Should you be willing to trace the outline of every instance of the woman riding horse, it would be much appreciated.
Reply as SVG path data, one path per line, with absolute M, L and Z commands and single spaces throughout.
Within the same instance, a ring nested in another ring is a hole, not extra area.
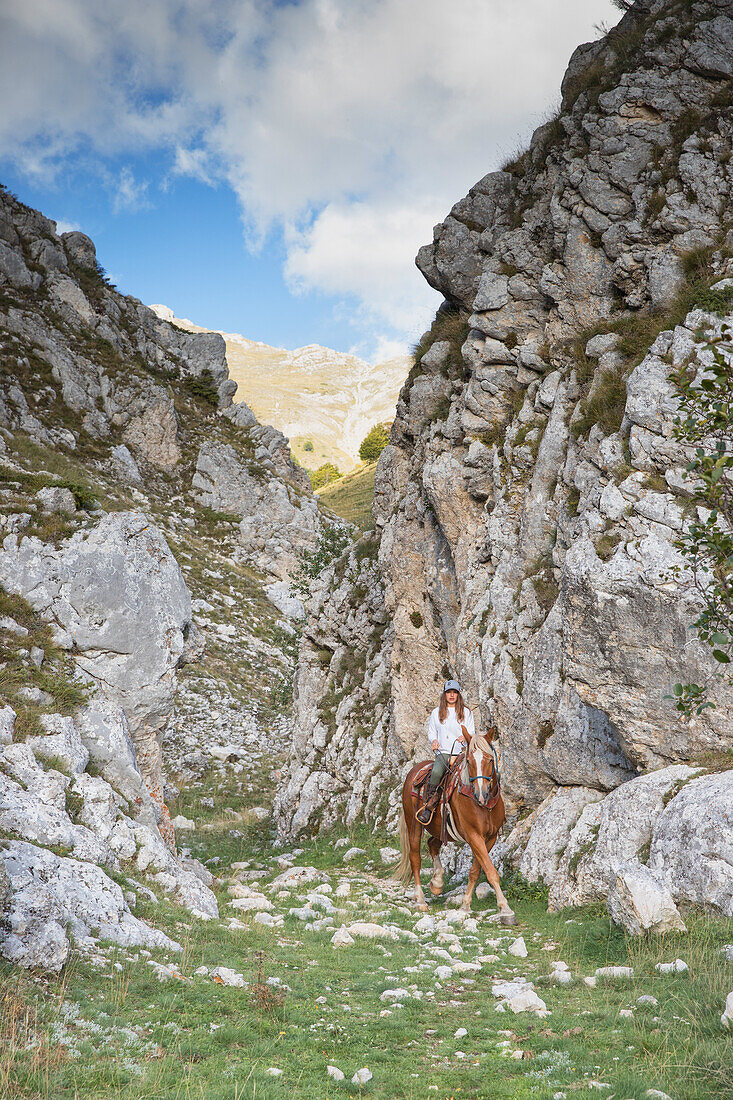
M 439 705 L 432 712 L 429 719 L 428 734 L 432 750 L 436 755 L 429 781 L 425 804 L 416 816 L 422 825 L 428 825 L 432 818 L 437 798 L 437 790 L 441 780 L 452 762 L 466 747 L 466 737 L 463 731 L 464 726 L 470 739 L 475 733 L 474 718 L 469 708 L 465 704 L 460 691 L 460 684 L 452 679 L 445 682 Z
M 446 808 L 454 835 L 468 844 L 474 857 L 462 903 L 464 911 L 469 910 L 473 891 L 482 870 L 495 893 L 502 925 L 515 925 L 517 920 L 502 891 L 499 876 L 489 855 L 505 819 L 505 812 L 499 784 L 498 760 L 491 744 L 493 729 L 484 737 L 475 733 L 473 719 L 462 700 L 458 683 L 452 680 L 446 682 L 439 707 L 431 714 L 430 727 L 436 760 L 431 772 L 431 786 L 438 770 L 438 779 L 448 765 L 442 758 L 441 743 L 446 745 L 446 756 L 455 757 L 454 742 L 458 743 L 465 756 L 459 781 L 454 777 L 450 779 Z M 391 877 L 407 884 L 411 879 L 414 883 L 416 903 L 424 912 L 427 908 L 420 880 L 422 835 L 425 829 L 429 834 L 428 847 L 433 860 L 433 874 L 429 883 L 434 897 L 441 893 L 443 886 L 443 870 L 439 856 L 443 835 L 443 810 L 433 788 L 433 803 L 426 823 L 417 812 L 418 799 L 416 785 L 427 766 L 425 762 L 414 766 L 405 778 L 402 795 L 403 810 L 400 823 L 401 860 Z M 458 720 L 459 706 L 463 711 L 463 723 Z

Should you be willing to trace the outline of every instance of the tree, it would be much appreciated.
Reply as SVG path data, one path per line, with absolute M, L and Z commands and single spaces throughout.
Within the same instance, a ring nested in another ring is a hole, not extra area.
M 309 474 L 313 489 L 321 488 L 342 476 L 337 467 L 331 463 L 325 463 Z
M 389 432 L 390 426 L 384 423 L 381 424 L 375 424 L 366 435 L 359 448 L 359 455 L 362 461 L 369 463 L 376 462 L 389 441 Z
M 723 324 L 720 335 L 707 344 L 713 362 L 700 371 L 696 363 L 685 364 L 671 376 L 678 389 L 681 414 L 675 418 L 674 437 L 695 451 L 684 474 L 692 482 L 697 506 L 696 516 L 675 543 L 686 560 L 692 577 L 691 584 L 699 594 L 704 609 L 693 625 L 700 639 L 710 645 L 719 669 L 716 675 L 730 679 L 733 650 L 733 348 L 730 325 Z M 704 684 L 675 684 L 673 690 L 677 710 L 688 717 L 715 705 L 705 697 L 712 677 Z

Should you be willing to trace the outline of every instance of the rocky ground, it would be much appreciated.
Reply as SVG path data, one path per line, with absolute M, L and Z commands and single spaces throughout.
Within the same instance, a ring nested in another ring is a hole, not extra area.
M 711 921 L 701 912 L 685 914 L 690 929 L 640 941 L 617 930 L 599 907 L 548 914 L 546 892 L 507 877 L 506 888 L 521 923 L 509 932 L 501 928 L 485 883 L 467 916 L 458 909 L 462 888 L 451 889 L 423 916 L 387 874 L 395 853 L 393 838 L 363 830 L 288 847 L 274 843 L 270 801 L 287 736 L 272 737 L 269 769 L 259 759 L 211 766 L 172 802 L 181 842 L 211 873 L 221 916 L 206 923 L 193 918 L 147 880 L 138 880 L 135 912 L 177 942 L 142 945 L 99 944 L 75 956 L 59 979 L 2 966 L 4 1022 L 0 1040 L 0 1087 L 3 1096 L 101 1099 L 112 1092 L 130 1099 L 188 1094 L 215 1098 L 362 1095 L 391 1098 L 468 1095 L 519 1098 L 598 1097 L 686 1100 L 729 1097 L 733 1034 L 720 1023 L 733 974 L 733 921 Z

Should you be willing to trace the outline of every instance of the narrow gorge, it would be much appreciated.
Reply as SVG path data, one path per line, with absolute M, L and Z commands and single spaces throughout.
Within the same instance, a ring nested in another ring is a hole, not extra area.
M 411 354 L 386 447 L 338 493 L 316 493 L 300 458 L 328 445 L 336 407 L 341 454 L 353 462 L 364 423 L 383 414 L 402 360 L 388 358 L 381 392 L 376 368 L 311 344 L 294 354 L 229 333 L 243 360 L 228 364 L 225 338 L 116 290 L 86 233 L 62 227 L 0 186 L 0 1095 L 11 1100 L 242 1100 L 370 1095 L 388 1100 L 463 1096 L 539 1099 L 730 1100 L 733 1045 L 733 636 L 709 611 L 711 592 L 730 591 L 731 528 L 717 501 L 733 494 L 733 140 L 733 6 L 729 0 L 634 0 L 615 27 L 572 53 L 556 108 L 522 151 L 478 181 L 435 228 L 415 263 L 443 303 Z M 500 927 L 493 893 L 481 882 L 468 912 L 459 909 L 471 853 L 447 844 L 445 892 L 424 917 L 394 879 L 403 780 L 414 763 L 431 755 L 425 725 L 445 679 L 457 677 L 481 730 L 495 729 L 508 821 L 492 855 L 520 924 L 511 934 Z M 236 368 L 260 401 L 281 401 L 264 368 L 277 364 L 284 393 L 309 354 L 322 372 L 293 397 L 294 445 L 237 398 Z M 728 565 L 708 572 L 689 553 L 697 529 L 715 540 Z M 716 403 L 714 444 L 691 405 L 703 393 Z M 322 399 L 315 429 L 305 420 L 316 392 Z

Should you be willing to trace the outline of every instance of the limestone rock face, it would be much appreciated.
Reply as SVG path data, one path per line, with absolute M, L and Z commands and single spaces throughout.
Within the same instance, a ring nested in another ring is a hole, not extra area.
M 183 630 L 191 620 L 191 598 L 179 568 L 162 534 L 143 513 L 115 513 L 107 514 L 93 529 L 75 535 L 57 549 L 32 538 L 7 537 L 0 553 L 0 582 L 7 590 L 25 597 L 54 627 L 58 635 L 74 644 L 74 656 L 80 670 L 101 688 L 101 695 L 118 703 L 124 711 L 135 743 L 137 764 L 155 798 L 162 803 L 162 776 L 159 738 L 172 711 L 176 666 L 184 650 Z
M 249 453 L 235 450 L 234 446 L 205 443 L 199 451 L 193 485 L 203 503 L 217 510 L 241 516 L 239 539 L 245 555 L 261 569 L 284 580 L 297 567 L 298 552 L 315 550 L 323 526 L 321 516 L 306 475 L 292 463 L 285 438 L 273 429 L 256 428 L 248 432 Z
M 300 782 L 288 789 L 298 805 L 280 817 L 284 831 L 316 826 L 343 781 L 352 817 L 368 806 L 396 823 L 397 787 L 409 763 L 428 755 L 424 726 L 446 676 L 456 676 L 481 726 L 495 725 L 501 742 L 504 795 L 511 815 L 538 807 L 559 788 L 597 791 L 576 823 L 558 870 L 553 862 L 561 846 L 548 822 L 549 852 L 531 846 L 526 870 L 553 883 L 558 905 L 603 896 L 621 859 L 614 855 L 606 871 L 578 855 L 578 879 L 562 866 L 590 840 L 612 791 L 632 787 L 646 770 L 662 769 L 733 745 L 733 698 L 729 681 L 711 680 L 712 707 L 684 722 L 668 697 L 674 683 L 705 683 L 716 669 L 712 654 L 691 628 L 701 608 L 676 542 L 695 514 L 685 470 L 689 457 L 673 437 L 677 403 L 672 375 L 684 362 L 704 370 L 709 347 L 733 318 L 693 307 L 681 323 L 678 309 L 648 347 L 629 348 L 623 332 L 648 313 L 661 317 L 688 278 L 688 253 L 708 256 L 710 281 L 733 276 L 724 240 L 731 183 L 725 152 L 733 139 L 733 114 L 719 102 L 731 14 L 710 0 L 698 3 L 688 24 L 659 0 L 635 4 L 603 40 L 577 48 L 564 79 L 559 118 L 535 131 L 528 149 L 503 171 L 485 176 L 453 208 L 417 257 L 417 266 L 445 298 L 400 395 L 390 441 L 377 466 L 374 506 L 383 607 L 390 625 L 380 652 L 389 669 L 387 755 L 382 721 L 366 721 L 358 755 L 349 762 L 324 753 L 308 690 L 296 696 L 297 746 L 288 769 Z M 337 574 L 308 610 L 307 639 L 325 639 L 344 599 Z M 642 797 L 639 811 L 628 804 L 633 842 L 623 840 L 624 859 L 634 858 L 650 838 L 651 808 Z M 352 780 L 371 754 L 384 759 L 366 791 Z M 304 643 L 299 683 L 315 679 L 310 641 Z M 365 688 L 366 675 L 338 703 L 342 715 Z

